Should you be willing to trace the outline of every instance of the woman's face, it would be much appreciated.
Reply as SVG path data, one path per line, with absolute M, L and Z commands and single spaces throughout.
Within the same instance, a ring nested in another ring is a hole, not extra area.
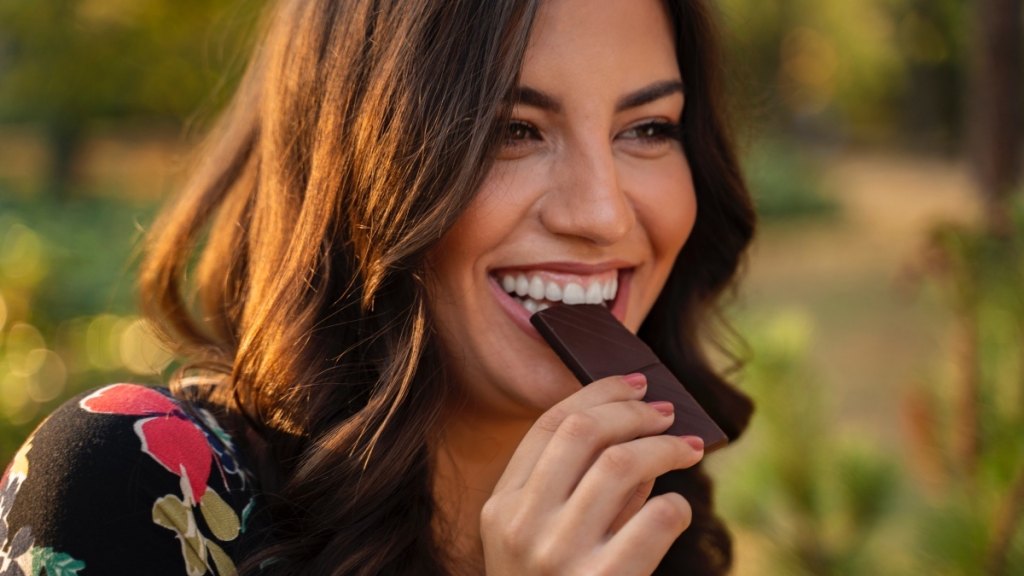
M 488 414 L 533 418 L 580 386 L 528 322 L 532 309 L 556 302 L 601 302 L 634 333 L 653 305 L 695 221 L 696 203 L 690 170 L 678 136 L 684 98 L 671 25 L 661 0 L 545 0 L 533 25 L 504 147 L 473 201 L 431 253 L 432 307 L 449 370 L 467 393 L 472 409 Z

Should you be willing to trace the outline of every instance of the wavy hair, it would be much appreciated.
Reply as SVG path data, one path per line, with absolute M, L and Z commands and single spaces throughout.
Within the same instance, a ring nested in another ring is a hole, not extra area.
M 444 574 L 455 570 L 435 534 L 431 449 L 446 403 L 452 400 L 427 303 L 425 261 L 427 252 L 460 215 L 487 173 L 508 121 L 507 98 L 515 86 L 539 0 L 281 0 L 268 15 L 267 27 L 231 104 L 212 129 L 183 195 L 166 209 L 148 236 L 140 279 L 143 309 L 190 364 L 171 381 L 177 395 L 214 406 L 229 418 L 257 473 L 272 525 L 242 567 L 244 573 L 270 558 L 278 559 L 263 574 Z M 698 341 L 721 293 L 731 283 L 753 231 L 754 216 L 729 137 L 723 111 L 714 26 L 702 0 L 669 2 L 678 35 L 678 56 L 687 92 L 684 141 L 700 205 L 697 221 L 662 294 L 639 332 L 733 438 L 741 434 L 752 406 L 712 369 Z M 663 562 L 662 569 L 697 574 L 723 574 L 730 562 L 729 537 L 712 512 L 710 482 L 699 467 L 664 476 L 656 490 L 680 490 L 693 505 L 694 521 Z

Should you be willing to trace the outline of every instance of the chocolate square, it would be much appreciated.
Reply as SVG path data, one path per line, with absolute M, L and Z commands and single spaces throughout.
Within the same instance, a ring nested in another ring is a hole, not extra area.
M 665 433 L 676 435 L 696 435 L 704 440 L 706 454 L 727 444 L 728 438 L 679 381 L 660 361 L 649 346 L 625 327 L 602 305 L 582 304 L 578 305 L 556 305 L 533 314 L 530 321 L 580 382 L 585 385 L 604 377 L 640 372 L 646 375 L 649 386 L 644 401 L 669 401 L 675 406 L 675 420 Z

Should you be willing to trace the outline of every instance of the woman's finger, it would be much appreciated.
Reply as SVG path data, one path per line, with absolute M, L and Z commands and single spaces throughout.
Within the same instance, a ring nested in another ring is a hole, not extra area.
M 593 541 L 604 537 L 611 531 L 611 527 L 633 496 L 636 487 L 670 471 L 694 466 L 703 456 L 703 444 L 699 438 L 657 435 L 610 446 L 604 450 L 583 477 L 563 508 L 560 520 L 564 526 L 571 526 L 572 538 L 582 542 Z
M 650 499 L 596 554 L 595 561 L 602 569 L 602 573 L 622 575 L 649 575 L 654 571 L 673 543 L 690 524 L 692 517 L 692 512 L 689 504 L 684 497 L 676 493 L 666 493 Z
M 642 507 L 647 502 L 654 485 L 654 481 L 650 480 L 642 483 L 634 488 L 626 503 L 610 526 L 609 531 L 612 535 L 616 534 Z
M 561 502 L 569 498 L 578 485 L 605 450 L 616 445 L 628 446 L 630 442 L 638 438 L 659 434 L 665 431 L 673 420 L 672 406 L 668 403 L 650 404 L 636 400 L 604 404 L 568 415 L 550 437 L 547 444 L 537 459 L 532 472 L 523 487 L 528 490 L 532 488 L 544 495 L 544 500 L 550 503 Z M 652 453 L 652 457 L 662 457 L 661 452 Z
M 495 487 L 494 492 L 521 487 L 531 475 L 537 462 L 551 438 L 569 415 L 606 403 L 642 399 L 646 391 L 646 378 L 642 375 L 614 376 L 595 381 L 560 402 L 540 416 L 524 437 L 511 458 Z

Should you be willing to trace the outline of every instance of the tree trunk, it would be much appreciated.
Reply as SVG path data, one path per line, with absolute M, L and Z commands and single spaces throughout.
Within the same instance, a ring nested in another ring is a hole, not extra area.
M 66 199 L 76 181 L 76 168 L 82 142 L 82 131 L 80 126 L 74 122 L 53 121 L 47 128 L 47 137 L 50 154 L 50 165 L 45 184 L 45 192 L 52 198 L 59 200 Z
M 1005 237 L 1011 233 L 1010 200 L 1020 176 L 1021 134 L 1021 50 L 1022 29 L 1021 0 L 975 0 L 972 62 L 970 82 L 970 95 L 969 130 L 972 160 L 985 205 L 987 225 L 992 233 Z

